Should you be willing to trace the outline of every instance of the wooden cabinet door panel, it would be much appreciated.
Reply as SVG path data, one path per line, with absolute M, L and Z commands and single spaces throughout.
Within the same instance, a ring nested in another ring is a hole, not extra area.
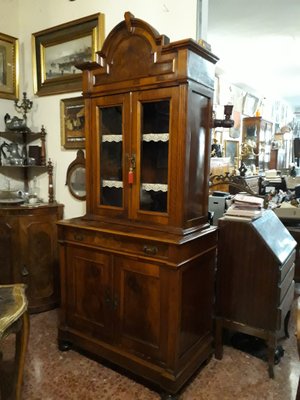
M 76 328 L 87 333 L 91 336 L 112 341 L 113 317 L 114 305 L 111 286 L 112 278 L 112 274 L 111 259 L 109 255 L 94 250 L 74 247 L 67 247 L 67 275 L 69 280 L 66 287 L 67 293 L 67 320 L 71 327 Z
M 55 226 L 56 217 L 40 216 L 30 218 L 21 216 L 19 220 L 20 226 L 21 255 L 20 264 L 17 272 L 21 280 L 28 285 L 27 292 L 33 306 L 43 302 L 43 299 L 57 299 L 58 288 L 56 284 L 58 271 L 57 260 L 56 224 Z
M 13 221 L 9 221 L 9 220 L 5 218 L 1 218 L 0 225 L 0 239 L 1 237 L 0 244 L 0 284 L 9 284 L 14 282 L 14 273 L 13 275 L 14 267 L 13 269 L 14 259 L 19 256 L 16 253 L 14 244 L 16 231 Z
M 161 361 L 165 360 L 165 355 L 162 350 L 167 348 L 162 345 L 166 342 L 167 327 L 163 325 L 167 319 L 163 314 L 163 299 L 162 286 L 160 278 L 160 267 L 157 265 L 128 258 L 115 257 L 114 261 L 115 269 L 115 296 L 118 300 L 118 314 L 116 330 L 116 342 L 121 346 L 142 357 L 147 355 L 147 359 Z

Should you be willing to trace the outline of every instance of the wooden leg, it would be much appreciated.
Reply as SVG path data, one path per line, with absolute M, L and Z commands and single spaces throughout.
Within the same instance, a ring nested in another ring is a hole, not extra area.
M 270 378 L 274 378 L 274 367 L 275 355 L 275 351 L 277 346 L 277 342 L 276 335 L 271 333 L 269 333 L 268 344 L 268 368 L 269 376 Z
M 29 336 L 29 316 L 27 311 L 22 316 L 22 326 L 20 330 L 16 334 L 16 341 L 15 364 L 15 369 L 16 367 L 15 376 L 15 382 L 14 386 L 15 396 L 14 398 L 17 400 L 21 400 L 21 391 L 23 380 L 23 376 L 25 363 L 25 359 L 28 342 Z
M 221 360 L 223 356 L 223 327 L 222 320 L 218 318 L 216 318 L 215 331 L 215 356 L 216 358 Z
M 284 329 L 285 337 L 288 338 L 289 338 L 289 334 L 288 329 L 290 317 L 291 311 L 289 310 L 286 315 L 284 319 Z

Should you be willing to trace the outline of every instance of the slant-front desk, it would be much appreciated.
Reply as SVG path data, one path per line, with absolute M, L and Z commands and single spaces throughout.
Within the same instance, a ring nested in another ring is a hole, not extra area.
M 219 220 L 218 257 L 216 295 L 216 358 L 222 358 L 222 338 L 223 328 L 255 336 L 264 339 L 268 346 L 268 361 L 270 378 L 274 376 L 273 368 L 275 352 L 277 345 L 277 338 L 284 334 L 288 336 L 287 328 L 291 305 L 294 297 L 294 268 L 296 242 L 272 210 L 267 210 L 260 218 L 250 221 L 236 221 L 223 218 Z

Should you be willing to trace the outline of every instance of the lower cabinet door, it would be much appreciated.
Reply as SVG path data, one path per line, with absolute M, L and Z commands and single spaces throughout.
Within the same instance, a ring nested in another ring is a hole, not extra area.
M 116 344 L 138 356 L 158 364 L 162 364 L 166 359 L 168 327 L 168 311 L 166 306 L 167 302 L 168 292 L 167 287 L 163 288 L 163 283 L 162 274 L 167 281 L 166 271 L 156 264 L 129 258 L 116 256 L 114 259 L 115 303 L 118 305 L 115 331 L 116 337 Z
M 114 301 L 112 287 L 112 268 L 110 255 L 97 250 L 67 246 L 66 251 L 67 262 L 66 267 L 67 284 L 65 288 L 66 292 L 66 317 L 67 323 L 70 327 L 97 339 L 104 340 L 107 342 L 113 342 L 113 316 L 116 305 Z
M 59 301 L 59 277 L 57 247 L 56 223 L 57 219 L 56 214 L 51 215 L 49 212 L 49 215 L 23 216 L 19 216 L 20 242 L 21 253 L 18 268 L 18 273 L 22 282 L 27 284 L 27 293 L 29 301 L 29 310 L 33 312 L 41 311 L 44 309 L 50 308 L 51 304 L 58 305 Z
M 18 264 L 18 257 L 16 245 L 16 234 L 18 226 L 16 221 L 8 217 L 0 216 L 0 284 L 10 284 L 15 281 L 14 274 L 14 265 Z

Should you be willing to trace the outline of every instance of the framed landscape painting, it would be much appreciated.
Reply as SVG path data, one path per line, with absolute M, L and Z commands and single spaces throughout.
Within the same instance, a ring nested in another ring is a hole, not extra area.
M 18 39 L 14 37 L 1 33 L 0 34 L 0 98 L 16 100 L 18 98 L 19 84 L 18 67 L 19 69 L 19 54 Z
M 32 34 L 33 56 L 34 92 L 39 96 L 78 91 L 82 90 L 82 72 L 75 65 L 90 61 L 95 61 L 96 57 L 96 52 L 101 48 L 104 37 L 104 14 L 99 13 L 38 32 Z

